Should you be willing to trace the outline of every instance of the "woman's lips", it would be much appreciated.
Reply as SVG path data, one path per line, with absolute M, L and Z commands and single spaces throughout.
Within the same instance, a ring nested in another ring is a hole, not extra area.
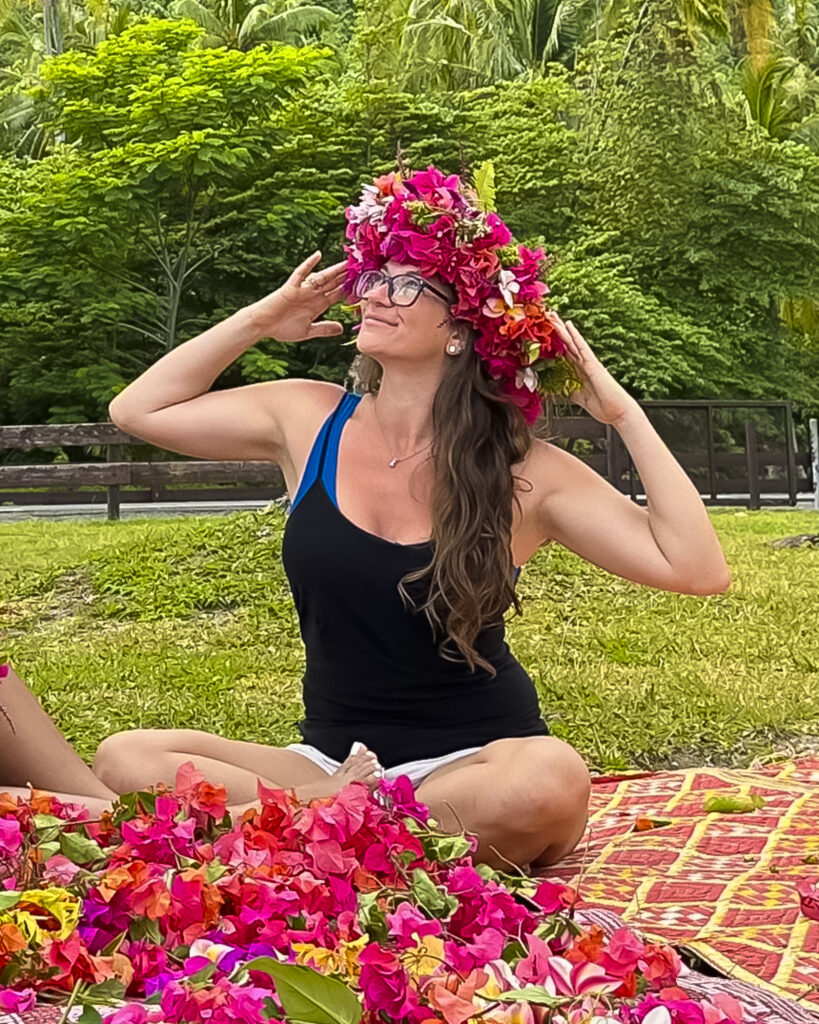
M 370 315 L 364 318 L 364 323 L 370 323 L 383 324 L 389 326 L 396 326 L 390 322 L 381 319 L 372 315 Z

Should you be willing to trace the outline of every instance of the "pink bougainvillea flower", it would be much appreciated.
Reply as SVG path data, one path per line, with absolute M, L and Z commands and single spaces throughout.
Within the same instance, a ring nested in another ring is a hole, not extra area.
M 15 818 L 0 818 L 0 857 L 16 857 L 21 848 L 23 840 L 23 836 L 20 824 Z
M 361 967 L 359 984 L 364 997 L 365 1007 L 375 1012 L 382 1011 L 391 1017 L 402 1017 L 406 1003 L 409 980 L 409 975 L 395 954 L 382 948 L 376 942 L 370 942 L 358 955 L 358 962 Z
M 679 956 L 673 948 L 667 945 L 657 944 L 646 944 L 639 960 L 641 971 L 654 989 L 661 989 L 675 984 L 682 968 L 682 962 Z
M 440 978 L 434 977 L 423 986 L 423 993 L 432 1008 L 438 1010 L 448 1024 L 462 1024 L 476 1014 L 475 992 L 489 982 L 489 973 L 481 969 L 475 969 L 462 979 L 456 974 L 448 974 Z
M 162 1019 L 170 1024 L 255 1024 L 266 1017 L 265 1008 L 270 995 L 269 990 L 253 986 L 239 986 L 223 976 L 214 981 L 210 987 L 202 988 L 192 986 L 184 979 L 171 981 L 163 991 L 161 998 Z
M 741 1024 L 747 1017 L 738 1001 L 727 993 L 719 993 L 704 1001 L 703 1005 L 706 1024 L 724 1024 L 729 1021 L 733 1024 Z
M 650 993 L 631 1013 L 630 1020 L 639 1024 L 705 1024 L 705 1016 L 703 1008 L 700 1004 L 690 1000 L 676 1000 L 663 1002 L 656 996 Z
M 645 951 L 644 942 L 629 928 L 625 927 L 617 930 L 612 934 L 599 962 L 610 975 L 621 978 L 634 971 Z
M 36 995 L 35 990 L 31 988 L 27 988 L 19 990 L 0 988 L 0 1010 L 9 1013 L 22 1013 L 31 1010 L 35 1007 Z
M 399 945 L 407 947 L 415 945 L 418 938 L 423 938 L 430 935 L 437 936 L 442 933 L 442 926 L 440 920 L 427 918 L 423 913 L 410 902 L 406 901 L 399 904 L 394 913 L 387 913 L 386 918 L 387 926 L 391 934 L 399 940 Z
M 43 874 L 43 878 L 60 886 L 64 886 L 69 885 L 79 872 L 83 870 L 76 864 L 61 854 L 56 854 L 48 859 L 44 867 Z
M 568 885 L 546 879 L 541 882 L 532 896 L 533 900 L 548 914 L 552 914 L 561 912 L 572 905 L 576 898 L 576 891 Z
M 521 985 L 539 984 L 541 979 L 551 976 L 548 962 L 553 953 L 549 944 L 538 936 L 532 934 L 527 936 L 524 943 L 528 950 L 528 954 L 517 962 L 514 968 L 515 975 Z
M 800 899 L 800 905 L 802 913 L 810 919 L 819 921 L 819 886 L 816 881 L 801 880 L 796 886 Z
M 131 1003 L 116 1010 L 111 1014 L 105 1017 L 107 1024 L 146 1024 L 151 1019 L 147 1008 L 141 1004 Z
M 429 821 L 429 809 L 423 804 L 416 800 L 412 784 L 408 776 L 402 775 L 391 781 L 383 778 L 379 782 L 378 791 L 389 798 L 392 809 L 399 815 L 408 815 L 423 823 Z

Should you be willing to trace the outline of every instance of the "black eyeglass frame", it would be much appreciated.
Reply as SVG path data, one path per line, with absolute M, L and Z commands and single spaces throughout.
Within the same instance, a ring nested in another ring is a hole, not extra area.
M 372 285 L 368 290 L 378 286 L 386 280 L 388 288 L 388 297 L 390 304 L 405 308 L 411 307 L 417 300 L 425 289 L 435 294 L 450 306 L 456 301 L 418 275 L 410 273 L 401 273 L 394 275 L 386 273 L 382 270 L 373 270 L 362 273 L 355 284 L 354 291 L 359 301 L 365 297 L 358 294 L 358 284 L 361 279 L 370 274 L 378 274 L 381 280 L 376 284 Z M 421 285 L 410 303 L 398 304 L 393 301 L 395 282 L 401 278 L 407 278 Z

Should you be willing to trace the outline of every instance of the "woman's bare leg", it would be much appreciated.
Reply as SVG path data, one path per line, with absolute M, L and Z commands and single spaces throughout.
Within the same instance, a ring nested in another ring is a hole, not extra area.
M 137 729 L 115 734 L 102 741 L 93 762 L 93 770 L 110 789 L 120 793 L 147 788 L 159 782 L 173 784 L 178 768 L 191 760 L 210 782 L 227 786 L 229 806 L 235 811 L 257 803 L 257 784 L 259 780 L 269 788 L 293 789 L 297 798 L 302 801 L 333 795 L 352 780 L 365 781 L 372 790 L 378 781 L 373 765 L 374 755 L 365 748 L 347 758 L 333 774 L 329 773 L 299 752 L 252 742 L 233 740 L 193 729 Z
M 464 828 L 477 834 L 479 842 L 473 861 L 506 871 L 513 865 L 538 869 L 557 862 L 574 849 L 584 835 L 588 814 L 590 781 L 588 769 L 577 751 L 567 743 L 553 736 L 502 738 L 487 744 L 481 750 L 438 768 L 423 779 L 416 791 L 417 799 L 428 808 L 444 830 L 456 832 Z
M 9 787 L 26 787 L 30 785 L 42 790 L 74 794 L 69 799 L 82 802 L 88 797 L 111 801 L 117 795 L 99 779 L 71 746 L 31 692 L 9 664 L 7 676 L 0 678 L 0 703 L 6 714 L 0 714 L 0 789 L 7 791 Z

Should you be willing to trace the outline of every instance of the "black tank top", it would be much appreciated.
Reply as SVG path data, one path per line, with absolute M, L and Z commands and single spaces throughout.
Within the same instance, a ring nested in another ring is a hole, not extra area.
M 509 651 L 503 624 L 483 630 L 474 641 L 477 649 L 498 670 L 496 678 L 479 665 L 473 673 L 465 661 L 452 662 L 442 658 L 426 616 L 405 607 L 396 587 L 403 574 L 430 563 L 433 541 L 411 544 L 392 542 L 359 528 L 342 514 L 336 504 L 336 463 L 341 430 L 362 396 L 347 392 L 323 425 L 313 445 L 299 489 L 289 508 L 282 543 L 282 561 L 292 590 L 306 652 L 306 669 L 303 679 L 304 719 L 297 724 L 302 739 L 342 762 L 357 739 L 374 751 L 385 769 L 412 760 L 435 757 L 502 738 L 548 734 L 532 679 Z M 414 600 L 421 595 L 409 587 Z

